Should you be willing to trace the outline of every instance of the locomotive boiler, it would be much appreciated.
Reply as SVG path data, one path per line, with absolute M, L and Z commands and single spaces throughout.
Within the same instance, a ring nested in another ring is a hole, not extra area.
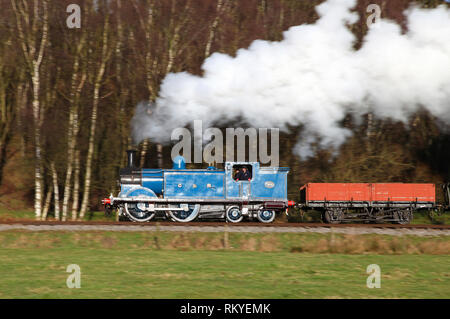
M 119 179 L 120 191 L 117 197 L 112 195 L 102 201 L 105 206 L 118 209 L 119 215 L 136 222 L 148 222 L 156 216 L 166 217 L 178 222 L 188 222 L 198 218 L 221 218 L 236 224 L 244 219 L 256 219 L 263 223 L 271 223 L 277 214 L 296 204 L 287 200 L 287 175 L 290 168 L 278 167 L 261 167 L 258 162 L 225 162 L 224 169 L 220 169 L 211 166 L 205 169 L 187 169 L 183 156 L 179 156 L 174 159 L 172 169 L 162 169 L 140 168 L 136 166 L 136 151 L 128 150 L 128 166 L 120 170 Z M 243 180 L 237 179 L 235 173 L 239 170 L 249 171 L 250 178 Z

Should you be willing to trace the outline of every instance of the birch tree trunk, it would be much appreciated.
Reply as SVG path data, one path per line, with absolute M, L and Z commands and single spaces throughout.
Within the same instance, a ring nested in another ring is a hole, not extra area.
M 79 130 L 79 106 L 81 93 L 87 77 L 86 64 L 82 64 L 83 58 L 83 54 L 86 42 L 87 32 L 88 28 L 83 28 L 79 39 L 75 48 L 73 64 L 72 69 L 72 74 L 69 98 L 70 107 L 69 116 L 69 121 L 67 131 L 67 166 L 64 189 L 64 195 L 62 209 L 62 220 L 66 222 L 69 209 L 69 203 L 72 192 L 72 177 L 74 168 L 75 156 L 75 152 Z M 88 19 L 88 9 L 83 13 L 85 24 Z M 76 211 L 74 216 L 72 216 L 72 220 L 76 220 Z M 78 203 L 76 207 L 78 208 Z
M 280 32 L 284 31 L 285 30 L 284 25 L 284 21 L 285 11 L 284 13 L 285 4 L 283 0 L 281 0 L 281 4 L 279 18 L 279 24 L 278 22 Z
M 89 196 L 91 182 L 92 168 L 92 163 L 94 152 L 95 133 L 96 129 L 97 115 L 99 99 L 99 93 L 107 61 L 110 55 L 108 44 L 109 22 L 108 14 L 107 16 L 106 14 L 103 32 L 102 47 L 101 58 L 94 85 L 93 104 L 92 112 L 91 117 L 91 123 L 90 130 L 88 151 L 86 163 L 86 170 L 84 184 L 83 198 L 79 218 L 83 219 L 86 212 L 88 208 Z
M 208 39 L 205 50 L 205 58 L 209 57 L 216 30 L 217 29 L 224 5 L 224 0 L 218 0 L 216 10 L 216 15 L 214 20 L 212 24 L 211 25 Z
M 82 39 L 78 48 L 78 52 L 74 62 L 70 99 L 71 107 L 70 107 L 68 131 L 68 140 L 67 163 L 67 167 L 64 192 L 62 218 L 63 222 L 67 220 L 68 207 L 71 191 L 73 166 L 74 164 L 74 156 L 75 150 L 79 129 L 79 105 L 80 97 L 86 78 L 85 68 L 83 68 L 81 76 L 79 76 L 79 58 L 78 54 L 81 50 L 84 44 L 84 39 Z
M 58 220 L 60 219 L 60 207 L 59 196 L 58 179 L 57 172 L 53 161 L 51 164 L 52 177 L 54 194 L 54 207 L 55 219 Z M 44 218 L 43 218 L 44 220 L 46 219 Z
M 171 73 L 174 63 L 174 61 L 177 55 L 179 47 L 181 29 L 186 26 L 186 24 L 189 20 L 190 3 L 191 4 L 190 0 L 187 0 L 184 10 L 185 16 L 177 24 L 175 21 L 176 4 L 175 0 L 172 4 L 172 9 L 170 22 L 169 27 L 171 34 L 168 40 L 168 59 L 165 74 Z
M 171 72 L 173 68 L 175 58 L 179 49 L 180 35 L 181 30 L 186 24 L 189 20 L 189 14 L 191 1 L 189 0 L 186 3 L 184 10 L 185 15 L 183 19 L 176 24 L 174 19 L 175 13 L 175 2 L 173 2 L 172 9 L 172 15 L 169 28 L 172 29 L 173 27 L 173 34 L 169 40 L 168 55 L 168 59 L 165 75 Z M 162 168 L 163 164 L 163 147 L 161 143 L 157 143 L 156 148 L 158 168 Z M 222 0 L 218 0 L 221 2 L 220 6 L 222 6 Z
M 41 112 L 41 107 L 39 98 L 40 94 L 40 68 L 42 64 L 45 49 L 48 39 L 48 5 L 47 0 L 43 0 L 43 13 L 41 18 L 39 11 L 39 0 L 33 0 L 33 8 L 28 7 L 27 2 L 20 2 L 15 0 L 11 0 L 12 7 L 15 14 L 19 40 L 26 62 L 31 74 L 32 86 L 32 104 L 34 127 L 35 157 L 35 196 L 34 200 L 35 216 L 38 221 L 41 217 L 42 211 L 42 187 L 43 189 L 42 161 L 41 129 L 43 121 L 43 112 Z M 37 40 L 37 35 L 42 33 L 40 40 Z M 38 24 L 42 24 L 41 31 Z
M 47 193 L 44 204 L 42 215 L 42 220 L 46 220 L 48 212 L 50 207 L 51 199 L 53 192 L 53 186 L 52 184 L 47 192 Z
M 35 122 L 34 136 L 35 140 L 35 204 L 34 204 L 36 219 L 40 219 L 41 215 L 42 187 L 43 187 L 42 167 L 41 140 L 41 129 L 39 123 L 38 115 L 39 111 L 39 84 L 38 71 L 37 68 L 33 77 L 33 110 Z
M 149 1 L 149 6 L 147 10 L 147 14 L 145 18 L 141 15 L 141 11 L 136 0 L 133 0 L 133 4 L 138 15 L 140 24 L 143 31 L 144 31 L 146 43 L 145 47 L 146 49 L 144 61 L 145 61 L 146 79 L 147 88 L 149 93 L 149 101 L 153 101 L 156 99 L 155 80 L 155 73 L 157 73 L 157 60 L 153 58 L 152 54 L 151 45 L 151 38 L 153 30 L 153 1 Z M 148 139 L 144 139 L 142 143 L 142 147 L 140 153 L 140 163 L 141 167 L 144 164 L 146 155 L 147 154 L 149 141 Z
M 80 151 L 76 149 L 75 153 L 74 166 L 74 180 L 73 195 L 72 210 L 71 215 L 72 213 L 72 220 L 76 220 L 77 216 L 79 201 L 80 178 Z
M 69 116 L 68 139 L 68 149 L 67 166 L 65 182 L 63 195 L 62 216 L 62 221 L 66 221 L 67 217 L 69 198 L 70 200 L 71 185 L 71 181 L 73 166 L 73 150 L 71 149 L 72 141 L 74 140 L 73 133 L 73 124 L 74 118 L 73 120 L 74 115 L 71 109 Z
M 120 167 L 123 167 L 124 163 L 125 154 L 125 150 L 128 149 L 128 143 L 127 139 L 129 135 L 127 128 L 128 126 L 128 118 L 126 115 L 126 110 L 125 108 L 129 94 L 130 90 L 130 86 L 133 85 L 132 81 L 124 81 L 122 76 L 124 63 L 123 58 L 124 34 L 124 30 L 123 26 L 121 13 L 122 9 L 122 0 L 117 0 L 117 23 L 116 21 L 117 29 L 117 40 L 115 48 L 116 66 L 116 75 L 118 87 L 119 95 L 117 99 L 117 106 L 119 114 L 119 121 L 118 125 L 121 138 L 121 143 L 119 151 L 120 152 L 119 157 L 121 158 L 120 163 Z
M 25 147 L 24 126 L 22 120 L 22 110 L 27 106 L 28 102 L 29 82 L 25 80 L 26 75 L 24 69 L 20 73 L 19 79 L 20 82 L 17 88 L 16 99 L 17 126 L 19 131 L 20 137 L 20 153 L 22 158 L 26 157 L 25 156 Z
M 267 31 L 267 24 L 265 16 L 266 18 L 267 5 L 267 1 L 265 0 L 261 0 L 259 5 L 258 6 L 258 18 L 261 19 L 265 30 Z

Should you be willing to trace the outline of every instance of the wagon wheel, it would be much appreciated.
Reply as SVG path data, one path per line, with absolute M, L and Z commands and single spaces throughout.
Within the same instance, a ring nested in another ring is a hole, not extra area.
M 402 225 L 405 225 L 410 223 L 413 217 L 413 213 L 412 213 L 411 209 L 403 209 L 405 210 L 401 210 L 394 212 L 394 217 L 396 221 L 395 222 Z
M 343 215 L 343 213 L 341 209 L 328 209 L 324 212 L 323 217 L 323 219 L 325 223 L 337 224 L 341 223 Z
M 146 211 L 146 206 L 147 208 L 148 204 L 144 202 L 139 202 L 135 203 L 125 203 L 125 209 L 128 216 L 131 220 L 138 222 L 146 222 L 152 219 L 155 215 L 155 213 L 153 212 Z
M 242 221 L 243 217 L 242 213 L 238 206 L 232 206 L 228 208 L 226 212 L 226 220 L 233 223 L 237 223 Z
M 168 213 L 172 220 L 179 222 L 189 222 L 193 220 L 198 216 L 200 209 L 200 205 L 198 204 L 181 204 L 177 205 L 170 206 L 173 208 L 182 208 L 186 207 L 186 209 L 184 210 L 169 210 Z
M 380 224 L 384 222 L 382 218 L 386 215 L 385 214 L 384 208 L 380 208 L 376 210 L 375 211 L 372 207 L 372 213 L 367 221 L 368 222 L 374 224 Z
M 149 202 L 145 201 L 140 202 L 125 202 L 124 206 L 127 217 L 131 220 L 137 222 L 146 222 L 150 220 L 155 216 L 155 212 L 148 211 Z M 153 191 L 143 187 L 137 187 L 132 189 L 126 193 L 126 197 L 131 197 L 135 199 L 140 199 L 147 200 L 153 198 L 157 198 Z
M 257 218 L 260 222 L 265 223 L 272 223 L 275 218 L 276 214 L 274 210 L 270 210 L 262 209 L 257 212 Z

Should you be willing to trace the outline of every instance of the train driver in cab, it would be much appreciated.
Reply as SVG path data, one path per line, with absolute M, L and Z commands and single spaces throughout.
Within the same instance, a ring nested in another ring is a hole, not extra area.
M 235 177 L 236 181 L 243 181 L 245 180 L 250 181 L 251 179 L 251 175 L 247 168 L 246 167 L 242 167 L 240 171 L 237 173 Z

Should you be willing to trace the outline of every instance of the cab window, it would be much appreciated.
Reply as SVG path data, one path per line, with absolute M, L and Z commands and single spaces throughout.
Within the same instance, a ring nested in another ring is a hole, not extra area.
M 252 165 L 240 165 L 238 164 L 233 166 L 233 171 L 232 175 L 234 180 L 237 181 L 248 181 L 252 179 Z

